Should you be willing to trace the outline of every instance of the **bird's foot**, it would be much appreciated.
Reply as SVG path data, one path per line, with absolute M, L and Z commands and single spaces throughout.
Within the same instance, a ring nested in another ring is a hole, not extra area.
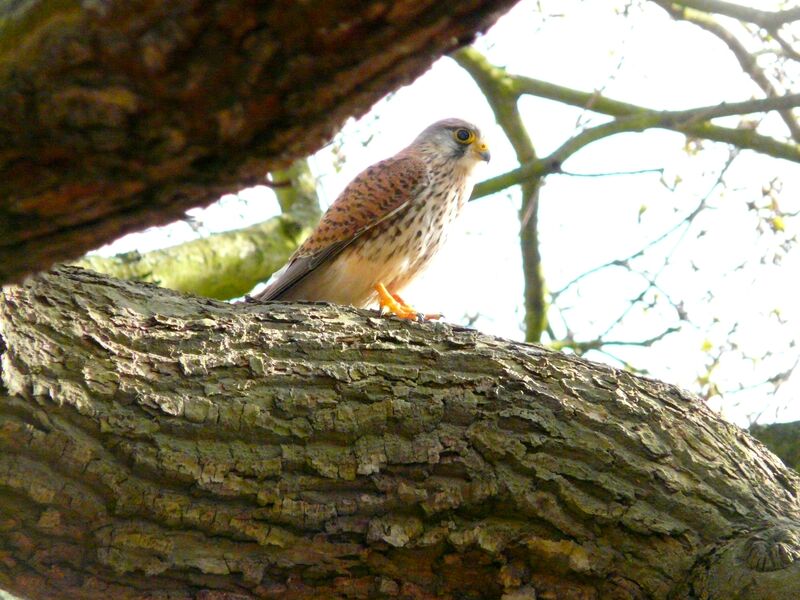
M 390 312 L 400 318 L 421 321 L 435 320 L 439 319 L 443 316 L 437 313 L 429 314 L 423 314 L 416 310 L 405 302 L 399 295 L 389 292 L 386 288 L 383 283 L 378 283 L 374 288 L 378 295 L 381 313 L 385 314 Z

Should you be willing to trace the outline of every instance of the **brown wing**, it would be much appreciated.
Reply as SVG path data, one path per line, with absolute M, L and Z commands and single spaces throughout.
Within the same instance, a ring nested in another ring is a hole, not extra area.
M 349 184 L 324 215 L 316 228 L 290 259 L 283 271 L 262 292 L 255 296 L 256 301 L 278 299 L 311 272 L 324 266 L 363 234 L 405 208 L 408 204 L 429 182 L 429 172 L 424 162 L 414 157 L 401 155 L 374 164 L 361 173 Z

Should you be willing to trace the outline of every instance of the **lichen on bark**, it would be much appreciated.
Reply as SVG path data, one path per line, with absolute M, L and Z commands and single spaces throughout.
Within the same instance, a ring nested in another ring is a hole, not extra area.
M 742 430 L 720 420 L 698 400 L 674 387 L 531 345 L 512 343 L 451 325 L 406 323 L 365 311 L 321 304 L 225 304 L 66 268 L 5 290 L 0 301 L 0 334 L 4 341 L 0 416 L 0 587 L 33 598 L 241 597 L 246 598 L 521 598 L 794 598 L 797 587 L 798 477 Z M 738 595 L 726 595 L 735 569 Z

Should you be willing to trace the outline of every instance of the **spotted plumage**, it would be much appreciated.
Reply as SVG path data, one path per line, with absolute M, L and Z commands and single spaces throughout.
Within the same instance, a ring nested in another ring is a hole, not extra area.
M 370 166 L 353 180 L 326 212 L 316 229 L 255 299 L 260 300 L 319 300 L 365 307 L 378 300 L 400 316 L 412 316 L 411 309 L 397 296 L 427 265 L 445 240 L 448 230 L 471 194 L 473 169 L 481 161 L 489 161 L 489 152 L 476 127 L 459 119 L 447 119 L 430 125 L 407 147 L 394 156 Z M 392 298 L 406 309 L 401 315 L 391 304 Z M 388 298 L 381 291 L 381 286 L 388 290 Z

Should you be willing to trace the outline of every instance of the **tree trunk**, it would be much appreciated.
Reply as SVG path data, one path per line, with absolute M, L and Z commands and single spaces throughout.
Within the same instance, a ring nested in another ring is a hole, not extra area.
M 0 300 L 0 332 L 3 341 L 0 404 L 0 586 L 27 598 L 228 598 L 402 598 L 611 599 L 618 598 L 797 599 L 800 588 L 800 479 L 747 433 L 719 419 L 696 398 L 668 385 L 531 345 L 512 343 L 446 324 L 402 322 L 366 311 L 321 304 L 228 304 L 190 297 L 145 284 L 114 280 L 74 268 L 63 268 L 6 290 Z
M 380 97 L 417 77 L 439 56 L 471 40 L 476 32 L 488 28 L 514 0 L 468 0 L 455 3 L 435 0 L 330 2 L 319 0 L 270 2 L 178 0 L 167 2 L 116 0 L 98 2 L 20 0 L 0 3 L 0 283 L 18 280 L 27 273 L 79 255 L 129 231 L 179 218 L 186 209 L 214 201 L 221 195 L 261 181 L 266 172 L 316 150 L 351 116 L 361 116 Z

